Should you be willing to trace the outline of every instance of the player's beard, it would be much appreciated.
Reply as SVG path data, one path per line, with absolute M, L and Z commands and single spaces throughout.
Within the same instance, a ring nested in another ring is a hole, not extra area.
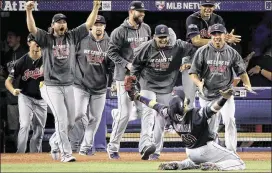
M 134 14 L 133 19 L 135 22 L 135 23 L 140 24 L 143 22 L 143 17 L 141 16 L 135 16 Z

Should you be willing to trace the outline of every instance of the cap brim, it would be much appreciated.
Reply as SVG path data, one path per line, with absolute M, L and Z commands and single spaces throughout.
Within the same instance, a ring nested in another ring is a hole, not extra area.
M 96 23 L 95 21 L 95 25 L 97 23 L 106 24 L 106 22 L 102 22 L 98 21 Z
M 62 20 L 63 20 L 67 21 L 67 17 L 64 17 L 59 19 L 55 21 L 53 22 L 56 22 Z
M 170 34 L 155 34 L 156 37 L 165 37 L 170 36 Z
M 135 9 L 133 10 L 140 11 L 148 11 L 148 9 L 142 8 L 140 9 Z
M 215 4 L 213 3 L 202 3 L 201 6 L 209 5 L 210 6 L 215 6 Z
M 215 32 L 226 33 L 224 31 L 220 30 L 213 30 L 213 31 L 209 33 L 211 34 Z

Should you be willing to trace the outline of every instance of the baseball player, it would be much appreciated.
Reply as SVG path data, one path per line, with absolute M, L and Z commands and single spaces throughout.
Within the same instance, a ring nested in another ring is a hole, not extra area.
M 169 101 L 168 106 L 159 103 L 154 100 L 144 97 L 138 92 L 135 86 L 136 80 L 136 76 L 128 76 L 125 80 L 125 88 L 128 92 L 131 99 L 140 101 L 147 106 L 157 111 L 162 118 L 169 118 L 175 130 L 182 140 L 182 146 L 186 148 L 186 153 L 188 157 L 186 160 L 166 163 L 162 163 L 158 168 L 162 170 L 181 170 L 190 169 L 215 170 L 221 171 L 232 170 L 245 170 L 245 163 L 241 160 L 237 154 L 226 149 L 213 142 L 213 135 L 212 135 L 207 121 L 212 117 L 217 115 L 216 113 L 224 106 L 232 96 L 234 90 L 228 89 L 222 92 L 221 89 L 219 98 L 215 100 L 208 105 L 202 108 L 187 108 L 190 100 L 186 98 L 184 92 L 180 90 L 176 92 L 176 96 Z
M 151 36 L 151 30 L 149 26 L 145 23 L 143 21 L 145 14 L 146 9 L 141 1 L 132 1 L 129 7 L 129 17 L 117 28 L 111 33 L 110 39 L 108 53 L 109 58 L 115 63 L 114 78 L 116 82 L 118 103 L 118 111 L 116 111 L 117 115 L 113 115 L 114 119 L 113 120 L 112 131 L 109 143 L 107 147 L 107 151 L 110 159 L 118 159 L 120 158 L 119 154 L 120 142 L 123 135 L 127 126 L 131 114 L 136 114 L 141 115 L 141 108 L 133 109 L 133 104 L 138 104 L 128 100 L 127 93 L 124 88 L 124 81 L 125 75 L 130 73 L 133 57 L 133 49 L 139 46 L 140 44 L 149 40 Z
M 225 42 L 226 28 L 221 24 L 215 24 L 210 27 L 211 41 L 206 45 L 198 49 L 194 57 L 191 69 L 189 71 L 190 76 L 198 88 L 200 93 L 199 98 L 200 103 L 201 107 L 203 107 L 220 96 L 219 90 L 224 90 L 231 87 L 234 77 L 234 72 L 240 77 L 244 84 L 247 90 L 252 91 L 250 82 L 248 76 L 246 72 L 245 65 L 239 53 L 232 48 Z M 237 132 L 234 115 L 235 111 L 235 106 L 234 97 L 232 96 L 226 103 L 220 111 L 221 115 L 222 113 L 223 122 L 225 125 L 225 142 L 227 149 L 236 152 L 237 140 Z M 217 133 L 218 128 L 220 121 L 220 116 L 215 116 L 211 118 L 210 125 L 211 131 Z
M 52 20 L 50 31 L 49 33 L 36 27 L 32 12 L 34 5 L 34 1 L 29 1 L 26 3 L 27 25 L 29 31 L 34 35 L 37 42 L 43 50 L 44 66 L 44 84 L 41 88 L 41 95 L 47 103 L 54 114 L 56 131 L 52 136 L 49 141 L 51 148 L 51 156 L 56 161 L 59 157 L 59 150 L 61 154 L 61 162 L 71 162 L 77 160 L 72 155 L 71 145 L 68 139 L 68 131 L 74 126 L 75 118 L 75 113 L 74 106 L 75 104 L 73 88 L 72 84 L 74 83 L 75 49 L 76 45 L 85 37 L 89 34 L 90 28 L 94 25 L 101 2 L 96 0 L 93 4 L 93 8 L 92 12 L 85 23 L 74 29 L 68 31 L 66 19 L 66 16 L 62 14 L 55 14 Z
M 74 88 L 75 102 L 76 118 L 75 127 L 69 135 L 71 143 L 78 143 L 81 141 L 76 138 L 85 135 L 81 144 L 79 154 L 82 155 L 93 155 L 92 149 L 96 132 L 99 126 L 103 111 L 106 99 L 106 94 L 108 81 L 108 77 L 110 72 L 110 66 L 111 60 L 107 56 L 108 45 L 109 39 L 108 35 L 105 33 L 106 21 L 104 17 L 100 15 L 98 15 L 95 23 L 90 32 L 88 36 L 83 39 L 80 43 L 78 47 L 76 59 L 76 63 L 75 80 Z M 84 124 L 84 116 L 87 116 L 88 123 L 82 127 L 82 123 Z M 76 150 L 78 146 L 71 146 Z
M 213 0 L 203 0 L 201 1 L 200 2 L 200 11 L 194 13 L 187 18 L 186 21 L 187 38 L 191 43 L 197 47 L 200 47 L 207 44 L 211 39 L 211 37 L 208 31 L 208 28 L 214 24 L 220 24 L 225 25 L 225 24 L 222 17 L 212 12 L 215 10 L 215 1 Z M 237 35 L 233 35 L 234 31 L 234 29 L 232 29 L 231 33 L 227 34 L 226 37 L 226 41 L 229 43 L 239 43 L 241 40 L 241 36 Z
M 172 45 L 168 45 L 169 39 L 169 28 L 165 25 L 158 25 L 155 29 L 155 33 L 153 39 L 141 45 L 135 49 L 134 54 L 134 59 L 132 65 L 131 75 L 135 75 L 139 81 L 141 88 L 141 94 L 146 97 L 156 100 L 163 103 L 163 104 L 167 105 L 172 95 L 172 91 L 178 76 L 180 66 L 184 63 L 185 57 L 192 57 L 196 49 L 192 44 L 186 42 L 179 39 Z M 143 105 L 142 112 L 142 119 L 141 136 L 145 137 L 139 144 L 139 150 L 141 154 L 145 147 L 151 146 L 154 151 L 149 159 L 153 160 L 158 159 L 163 146 L 163 134 L 164 130 L 165 122 L 164 118 L 155 115 L 158 113 Z M 154 131 L 155 146 L 152 146 L 152 139 L 153 127 Z
M 213 0 L 203 0 L 201 1 L 200 2 L 200 11 L 194 13 L 189 16 L 186 20 L 186 22 L 187 40 L 197 47 L 200 47 L 207 44 L 211 39 L 211 37 L 208 32 L 208 28 L 214 24 L 218 23 L 221 24 L 225 25 L 224 21 L 222 17 L 212 12 L 215 10 L 215 1 Z M 192 107 L 195 99 L 196 87 L 193 82 L 190 78 L 188 72 L 188 70 L 180 69 L 182 70 L 182 74 L 183 88 L 187 97 L 190 98 L 191 102 L 190 106 Z M 230 34 L 228 34 L 226 38 L 228 43 L 237 43 L 241 41 L 241 36 L 235 35 L 233 35 L 234 31 L 233 29 Z
M 33 134 L 30 143 L 30 152 L 41 152 L 42 148 L 42 142 L 44 131 L 47 115 L 47 105 L 45 101 L 41 97 L 39 87 L 40 81 L 43 81 L 43 75 L 40 71 L 40 67 L 42 66 L 43 62 L 41 55 L 41 49 L 34 39 L 33 35 L 29 34 L 27 39 L 29 47 L 29 53 L 25 55 L 16 61 L 15 65 L 11 71 L 5 83 L 7 88 L 14 96 L 18 96 L 19 116 L 20 127 L 18 135 L 17 153 L 25 153 L 30 129 L 30 125 L 32 125 Z M 18 78 L 20 78 L 19 85 L 18 89 L 13 87 L 12 81 Z

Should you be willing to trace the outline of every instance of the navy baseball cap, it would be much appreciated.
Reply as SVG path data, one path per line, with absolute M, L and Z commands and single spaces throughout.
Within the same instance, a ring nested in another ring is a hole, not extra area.
M 169 36 L 170 34 L 169 35 L 169 30 L 167 26 L 162 24 L 157 26 L 156 26 L 155 30 L 155 34 L 154 35 L 158 37 Z
M 63 14 L 61 13 L 57 13 L 59 14 L 55 14 L 52 19 L 52 23 L 54 23 L 60 20 L 64 19 L 66 22 L 67 17 Z
M 202 6 L 206 6 L 204 5 L 209 6 L 214 6 L 215 4 L 214 0 L 201 0 L 200 5 Z
M 105 18 L 101 15 L 97 15 L 97 18 L 95 23 L 107 24 L 106 23 L 106 22 Z
M 220 24 L 215 24 L 211 26 L 210 26 L 208 30 L 209 33 L 211 34 L 215 32 L 226 33 L 226 27 L 225 29 L 224 25 Z
M 144 3 L 140 1 L 133 1 L 130 3 L 129 10 L 143 11 L 147 11 L 147 9 L 145 9 Z

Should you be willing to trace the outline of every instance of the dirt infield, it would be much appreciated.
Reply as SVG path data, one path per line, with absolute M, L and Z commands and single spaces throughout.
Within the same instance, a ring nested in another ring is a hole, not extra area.
M 8 164 L 15 163 L 13 164 L 24 163 L 28 164 L 31 163 L 48 163 L 53 162 L 51 163 L 57 162 L 52 160 L 50 155 L 48 154 L 50 153 L 43 153 L 39 154 L 1 154 L 1 164 L 10 163 Z M 271 160 L 271 153 L 267 152 L 241 152 L 243 153 L 238 153 L 243 160 L 262 161 L 267 161 Z M 110 161 L 106 152 L 98 152 L 93 156 L 83 156 L 76 154 L 73 155 L 77 158 L 77 162 L 105 162 Z M 186 157 L 185 153 L 178 152 L 174 153 L 172 152 L 168 152 L 170 153 L 162 153 L 162 154 L 159 161 L 167 161 L 182 160 Z M 139 154 L 137 153 L 126 153 L 122 152 L 120 153 L 121 159 L 115 162 L 132 162 L 136 161 L 137 162 L 142 161 Z

